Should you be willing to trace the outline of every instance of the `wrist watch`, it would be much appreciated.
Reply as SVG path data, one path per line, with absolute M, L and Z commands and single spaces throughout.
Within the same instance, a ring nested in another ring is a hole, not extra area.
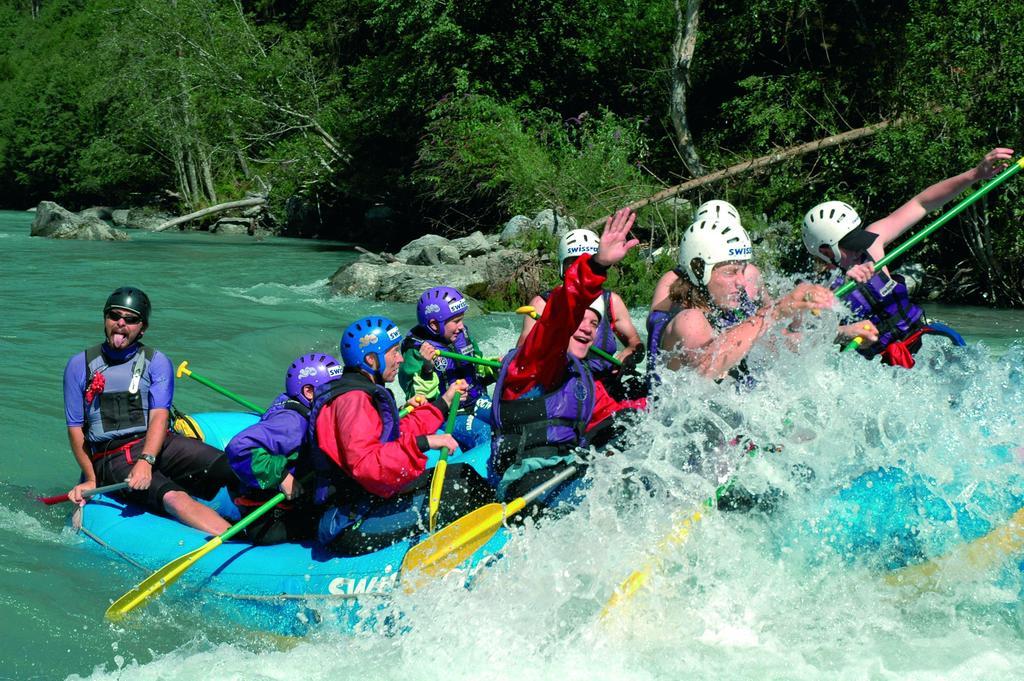
M 142 453 L 138 458 L 143 461 L 145 461 L 151 465 L 151 466 L 155 465 L 156 461 L 156 456 L 146 453 Z

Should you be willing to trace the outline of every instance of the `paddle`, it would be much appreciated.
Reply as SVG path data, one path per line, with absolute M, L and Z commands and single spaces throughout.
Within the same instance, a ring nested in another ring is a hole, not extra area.
M 699 507 L 672 528 L 671 532 L 656 545 L 653 557 L 638 570 L 629 575 L 617 588 L 602 610 L 600 616 L 602 620 L 606 619 L 616 608 L 624 603 L 647 584 L 653 571 L 661 567 L 667 552 L 671 549 L 684 543 L 688 537 L 692 526 L 704 517 Z M 722 496 L 734 485 L 737 477 L 733 476 L 717 487 L 713 495 L 706 499 L 701 505 L 710 509 L 715 508 Z M 755 447 L 748 452 L 750 457 L 755 457 L 759 449 Z
M 87 499 L 93 496 L 121 490 L 126 488 L 128 485 L 127 481 L 95 488 L 82 493 L 82 497 Z M 52 505 L 69 501 L 68 494 L 45 497 L 37 497 L 37 500 L 47 505 Z
M 204 377 L 195 373 L 188 369 L 188 361 L 184 361 L 177 367 L 176 377 L 180 378 L 184 375 L 189 377 L 206 386 L 224 395 L 245 407 L 257 413 L 261 413 L 265 410 L 249 401 L 224 388 Z
M 944 556 L 921 563 L 894 570 L 885 576 L 885 581 L 892 586 L 912 586 L 922 590 L 934 589 L 940 585 L 943 577 L 954 577 L 959 573 L 984 571 L 998 564 L 1014 554 L 1019 554 L 1024 548 L 1024 507 L 1015 512 L 1005 524 L 991 531 L 982 537 L 956 548 Z
M 952 208 L 887 254 L 874 264 L 874 269 L 879 270 L 925 239 L 971 205 L 997 187 L 1024 169 L 1024 156 L 975 191 L 964 198 Z M 835 292 L 836 297 L 844 297 L 854 290 L 859 283 L 854 280 L 850 280 L 841 285 Z M 852 341 L 844 347 L 843 351 L 853 349 L 857 346 Z
M 442 576 L 466 560 L 478 549 L 490 540 L 508 517 L 515 515 L 529 504 L 576 473 L 579 467 L 572 465 L 524 495 L 506 504 L 496 502 L 484 506 L 460 518 L 410 549 L 401 565 L 403 589 L 411 593 L 432 579 Z
M 128 613 L 162 592 L 200 559 L 237 534 L 269 511 L 286 498 L 284 493 L 280 492 L 223 533 L 207 542 L 204 546 L 183 555 L 169 562 L 116 601 L 106 610 L 106 618 L 111 621 L 119 621 Z M 401 418 L 413 410 L 413 406 L 406 406 L 398 413 Z M 313 474 L 307 474 L 299 483 L 303 484 L 310 480 Z
M 610 354 L 592 345 L 587 351 L 609 362 L 618 367 L 622 367 L 622 361 Z M 540 318 L 540 314 L 538 314 L 533 306 L 525 305 L 515 309 L 518 314 L 526 314 L 535 320 Z
M 501 364 L 500 361 L 466 355 L 438 349 L 437 354 L 444 357 L 495 368 L 500 368 Z
M 104 614 L 109 621 L 119 621 L 128 613 L 162 592 L 181 577 L 181 575 L 200 559 L 243 530 L 249 525 L 261 517 L 286 498 L 285 493 L 279 492 L 247 516 L 220 535 L 215 537 L 199 548 L 189 552 L 171 561 L 155 572 L 112 604 Z M 311 475 L 307 475 L 301 482 L 308 481 Z
M 428 506 L 428 527 L 431 534 L 435 532 L 437 515 L 446 471 L 449 447 L 442 447 L 440 457 L 435 467 L 430 486 Z M 454 429 L 461 397 L 461 393 L 455 392 L 449 412 L 445 430 L 446 434 L 451 435 Z

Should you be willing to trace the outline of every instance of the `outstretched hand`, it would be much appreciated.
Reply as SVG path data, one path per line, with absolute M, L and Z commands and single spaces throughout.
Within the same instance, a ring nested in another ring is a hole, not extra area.
M 600 242 L 598 251 L 594 258 L 597 263 L 606 267 L 614 265 L 621 261 L 630 250 L 639 244 L 639 239 L 629 239 L 631 229 L 635 221 L 636 215 L 629 207 L 621 209 L 608 219 L 600 238 Z
M 993 177 L 1007 167 L 1013 155 L 1013 149 L 999 147 L 992 150 L 985 156 L 975 169 L 975 175 L 977 180 L 986 179 Z

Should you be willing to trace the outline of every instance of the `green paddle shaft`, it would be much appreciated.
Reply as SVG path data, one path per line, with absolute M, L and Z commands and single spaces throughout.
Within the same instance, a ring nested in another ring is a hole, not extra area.
M 881 258 L 874 266 L 876 270 L 882 268 L 925 239 L 971 205 L 997 187 L 1024 169 L 1024 158 L 1021 158 L 977 190 L 964 198 L 951 209 Z M 849 280 L 834 292 L 837 297 L 846 297 L 857 285 L 856 280 Z M 843 352 L 858 347 L 852 341 L 843 348 Z
M 428 504 L 428 528 L 431 535 L 435 531 L 437 514 L 439 507 L 446 472 L 447 460 L 449 453 L 449 447 L 442 447 L 439 460 L 436 464 L 431 482 Z M 454 429 L 461 397 L 461 393 L 455 392 L 450 409 L 444 433 L 451 435 Z
M 437 350 L 437 354 L 444 357 L 495 368 L 500 368 L 501 364 L 499 361 L 484 358 L 465 355 L 444 350 Z
M 261 413 L 265 410 L 251 402 L 224 388 L 204 377 L 191 371 L 188 367 L 188 361 L 183 361 L 178 367 L 176 375 L 179 379 L 183 374 L 187 376 L 223 395 L 249 409 L 257 413 Z

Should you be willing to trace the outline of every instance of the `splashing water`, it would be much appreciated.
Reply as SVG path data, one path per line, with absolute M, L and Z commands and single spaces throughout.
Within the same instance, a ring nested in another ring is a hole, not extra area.
M 471 590 L 443 581 L 413 594 L 396 593 L 391 608 L 402 613 L 401 628 L 374 618 L 352 635 L 325 626 L 301 642 L 278 639 L 206 617 L 202 591 L 155 603 L 139 618 L 115 627 L 101 620 L 107 604 L 138 581 L 139 572 L 78 547 L 79 540 L 64 532 L 66 508 L 40 508 L 12 493 L 0 499 L 0 597 L 11 616 L 2 627 L 5 671 L 18 678 L 169 679 L 494 679 L 512 678 L 633 679 L 1012 678 L 1024 665 L 1019 571 L 994 569 L 935 592 L 913 593 L 886 585 L 881 576 L 893 560 L 939 554 L 1005 520 L 1022 494 L 1020 398 L 1024 397 L 1024 349 L 1012 346 L 1000 358 L 981 345 L 954 350 L 929 337 L 913 371 L 893 369 L 836 352 L 830 338 L 836 317 L 825 315 L 805 337 L 799 354 L 759 347 L 750 356 L 759 384 L 745 393 L 683 373 L 667 377 L 650 416 L 634 425 L 616 455 L 595 457 L 588 474 L 592 488 L 578 508 L 556 519 L 527 520 L 496 565 L 478 574 Z M 333 351 L 343 322 L 372 310 L 391 315 L 405 329 L 414 320 L 411 306 L 326 297 L 318 283 L 338 265 L 338 254 L 307 243 L 218 244 L 216 269 L 194 267 L 209 251 L 206 235 L 139 235 L 134 243 L 73 244 L 27 239 L 27 222 L 18 218 L 4 235 L 17 265 L 0 274 L 0 286 L 17 297 L 0 344 L 11 360 L 3 368 L 9 456 L 3 482 L 45 493 L 66 492 L 76 474 L 64 437 L 59 381 L 63 361 L 97 336 L 100 300 L 124 275 L 94 275 L 99 259 L 145 263 L 136 282 L 154 298 L 153 344 L 250 399 L 268 401 L 279 389 L 285 364 L 306 349 Z M 646 562 L 677 520 L 688 516 L 729 475 L 754 497 L 774 500 L 772 513 L 708 511 L 681 545 L 668 551 L 648 586 L 603 622 L 598 615 L 619 582 Z M 499 355 L 514 343 L 520 320 L 511 314 L 469 320 L 486 353 Z M 234 408 L 196 384 L 181 381 L 175 399 L 187 410 Z M 908 508 L 897 496 L 865 492 L 895 479 L 876 471 L 895 471 L 915 489 Z M 873 545 L 849 524 L 868 515 L 884 532 Z M 783 447 L 751 456 L 727 443 L 738 438 Z M 41 290 L 57 303 L 48 315 L 32 314 Z M 53 279 L 53 262 L 60 262 L 64 277 Z M 1018 322 L 1001 315 L 1009 330 Z

